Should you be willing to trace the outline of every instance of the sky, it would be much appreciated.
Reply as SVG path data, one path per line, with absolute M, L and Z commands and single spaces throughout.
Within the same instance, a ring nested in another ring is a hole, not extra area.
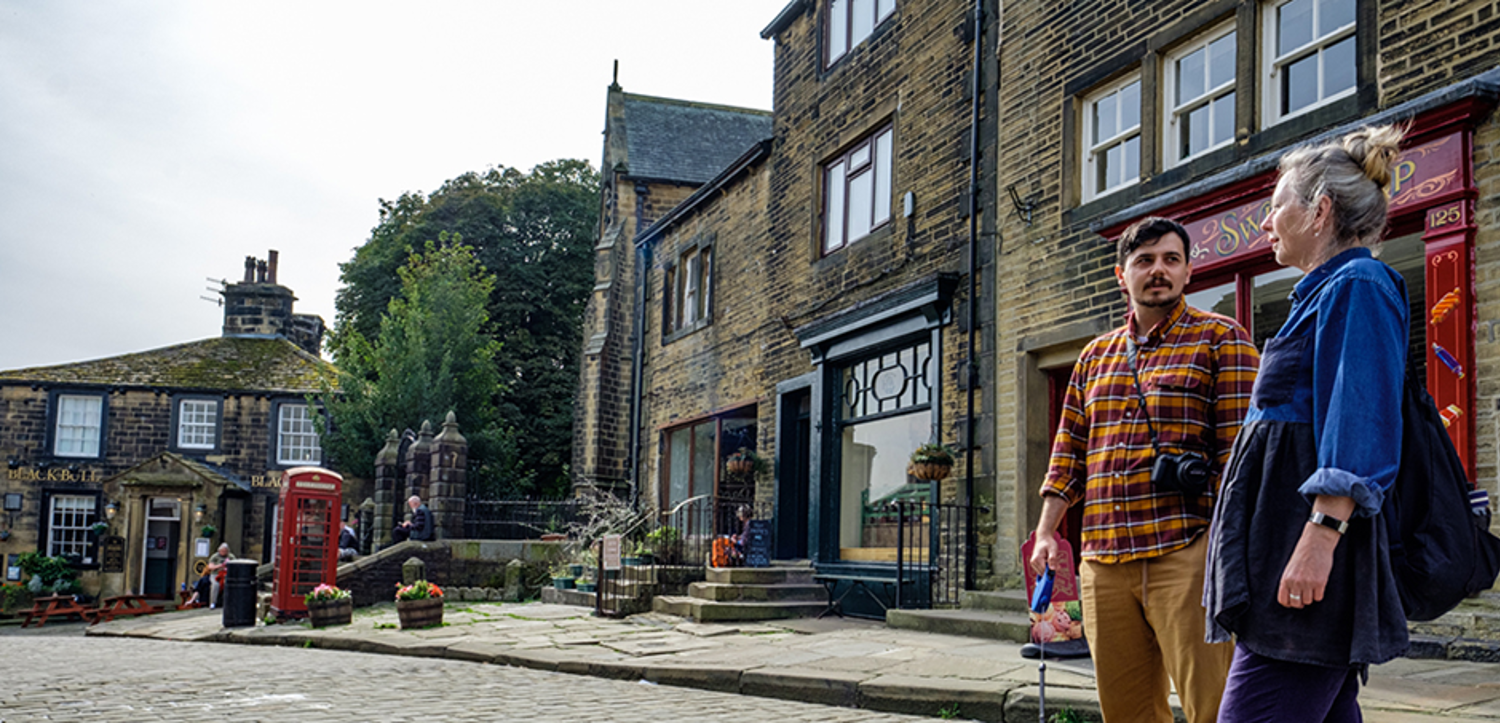
M 433 192 L 448 178 L 501 165 L 527 170 L 544 161 L 574 157 L 600 164 L 607 88 L 617 59 L 620 83 L 627 92 L 770 110 L 774 43 L 759 36 L 788 0 L 555 0 L 294 2 L 233 0 L 69 1 L 0 0 L 0 370 L 68 363 L 158 348 L 220 335 L 219 280 L 240 281 L 246 257 L 279 251 L 279 282 L 297 295 L 296 312 L 318 314 L 332 326 L 339 270 L 378 222 L 378 202 L 408 192 Z

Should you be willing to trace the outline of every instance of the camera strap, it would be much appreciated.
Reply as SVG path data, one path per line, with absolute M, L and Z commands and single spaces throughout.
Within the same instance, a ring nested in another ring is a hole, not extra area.
M 1132 373 L 1141 412 L 1147 426 L 1154 453 L 1157 457 L 1162 455 L 1158 440 L 1147 405 L 1137 368 L 1138 348 L 1133 335 L 1127 326 L 1126 333 L 1127 357 Z

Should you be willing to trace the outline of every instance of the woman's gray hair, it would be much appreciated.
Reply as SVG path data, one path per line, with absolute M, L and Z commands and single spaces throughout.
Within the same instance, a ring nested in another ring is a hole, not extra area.
M 1343 248 L 1355 245 L 1373 245 L 1379 241 L 1387 224 L 1387 195 L 1385 191 L 1406 128 L 1388 125 L 1362 128 L 1333 141 L 1296 149 L 1286 154 L 1280 161 L 1280 170 L 1292 191 L 1307 205 L 1314 205 L 1321 196 L 1328 196 L 1332 202 L 1333 248 Z

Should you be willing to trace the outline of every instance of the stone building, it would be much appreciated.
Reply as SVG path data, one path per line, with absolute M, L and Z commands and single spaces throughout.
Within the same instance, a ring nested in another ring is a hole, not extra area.
M 265 262 L 247 258 L 244 280 L 224 287 L 223 336 L 104 359 L 0 372 L 0 455 L 8 463 L 2 480 L 8 536 L 0 546 L 10 569 L 19 554 L 32 551 L 74 559 L 87 593 L 110 595 L 129 591 L 159 597 L 174 595 L 181 584 L 196 579 L 212 548 L 226 541 L 237 556 L 268 561 L 273 553 L 279 475 L 284 469 L 322 463 L 316 412 L 307 399 L 334 382 L 333 368 L 318 356 L 324 322 L 316 316 L 293 314 L 293 293 L 276 283 L 276 251 Z M 103 523 L 108 529 L 95 533 L 94 524 Z
M 1126 225 L 1150 213 L 1175 217 L 1190 233 L 1193 274 L 1188 300 L 1196 306 L 1238 318 L 1262 345 L 1289 313 L 1288 293 L 1301 272 L 1276 266 L 1259 225 L 1267 214 L 1279 156 L 1299 143 L 1332 137 L 1365 124 L 1408 122 L 1412 126 L 1390 191 L 1392 224 L 1380 257 L 1404 274 L 1412 302 L 1411 351 L 1439 406 L 1456 416 L 1450 429 L 1477 485 L 1496 493 L 1496 398 L 1500 398 L 1500 353 L 1488 318 L 1500 303 L 1494 277 L 1500 255 L 1500 217 L 1490 201 L 1500 178 L 1495 152 L 1500 130 L 1492 112 L 1500 86 L 1500 20 L 1490 2 L 1399 3 L 1388 0 L 1232 0 L 1197 2 L 1103 0 L 1088 4 L 1006 3 L 998 85 L 1001 119 L 998 188 L 1015 188 L 1016 212 L 1003 217 L 998 252 L 996 495 L 1004 501 L 995 552 L 1000 568 L 1019 574 L 1018 546 L 1040 514 L 1037 491 L 1043 477 L 1059 399 L 1076 356 L 1090 338 L 1121 323 L 1126 306 L 1112 272 L 1115 238 Z M 1457 305 L 1440 320 L 1429 312 L 1447 297 Z M 1458 360 L 1455 367 L 1437 361 L 1438 347 Z
M 907 455 L 932 440 L 963 449 L 969 429 L 976 430 L 976 475 L 955 474 L 945 488 L 946 499 L 975 499 L 992 487 L 982 465 L 991 428 L 986 373 L 968 402 L 968 254 L 971 240 L 993 234 L 993 193 L 973 198 L 970 187 L 989 188 L 993 176 L 994 95 L 972 92 L 976 62 L 993 65 L 993 24 L 975 25 L 967 2 L 899 3 L 894 0 L 790 2 L 761 34 L 776 43 L 772 132 L 740 145 L 709 181 L 666 212 L 632 226 L 614 225 L 601 245 L 620 259 L 625 242 L 634 246 L 634 268 L 600 263 L 600 294 L 631 295 L 641 309 L 634 319 L 602 316 L 604 305 L 592 305 L 586 328 L 585 392 L 605 333 L 636 345 L 615 373 L 618 407 L 589 409 L 579 417 L 580 438 L 616 455 L 620 477 L 634 482 L 643 501 L 666 512 L 694 499 L 751 500 L 773 517 L 776 558 L 810 560 L 823 574 L 893 576 L 896 548 L 875 529 L 876 509 L 895 498 L 938 499 L 940 489 L 906 475 Z M 774 471 L 749 481 L 726 475 L 725 459 L 743 447 L 772 460 Z M 981 370 L 992 367 L 990 304 L 977 308 L 975 362 Z M 607 220 L 618 200 L 618 187 L 604 190 Z M 979 254 L 979 287 L 987 285 L 989 256 Z M 607 140 L 605 171 L 614 165 Z

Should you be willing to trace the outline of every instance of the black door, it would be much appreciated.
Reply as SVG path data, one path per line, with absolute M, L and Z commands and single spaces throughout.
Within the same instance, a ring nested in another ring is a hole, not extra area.
M 788 436 L 781 448 L 782 459 L 778 460 L 776 527 L 775 535 L 777 560 L 808 559 L 809 517 L 810 464 L 812 439 L 811 416 L 811 389 L 801 389 L 783 396 L 781 431 Z

